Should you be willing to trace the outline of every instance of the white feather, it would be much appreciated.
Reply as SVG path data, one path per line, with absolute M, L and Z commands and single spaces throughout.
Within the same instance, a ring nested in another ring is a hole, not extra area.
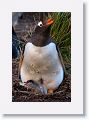
M 62 81 L 63 79 L 64 74 L 62 66 L 60 62 L 56 48 L 56 45 L 53 43 L 51 43 L 43 47 L 39 47 L 35 46 L 31 43 L 27 43 L 25 47 L 24 57 L 23 62 L 21 68 L 21 78 L 23 82 L 26 82 L 28 80 L 33 80 L 37 82 L 42 78 L 46 84 L 48 89 L 50 88 L 54 88 L 54 89 L 58 87 Z

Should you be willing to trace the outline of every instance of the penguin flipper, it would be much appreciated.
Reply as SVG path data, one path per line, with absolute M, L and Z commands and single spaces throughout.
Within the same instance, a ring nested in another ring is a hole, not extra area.
M 60 61 L 62 65 L 65 75 L 67 74 L 67 73 L 64 63 L 62 55 L 60 50 L 57 44 L 56 47 Z
M 21 50 L 21 54 L 19 62 L 19 66 L 18 70 L 19 68 L 18 73 L 19 79 L 21 79 L 20 74 L 20 72 L 23 60 L 24 56 L 23 52 Z

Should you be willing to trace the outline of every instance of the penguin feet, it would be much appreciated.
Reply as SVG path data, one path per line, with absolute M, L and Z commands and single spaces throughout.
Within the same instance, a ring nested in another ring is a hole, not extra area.
M 46 85 L 47 90 L 47 94 L 51 95 L 49 94 L 53 94 L 54 91 L 57 87 L 55 80 L 50 80 L 48 83 L 44 82 L 45 87 Z
M 36 93 L 38 93 L 44 95 L 48 95 L 53 94 L 53 93 L 55 89 L 54 90 L 55 84 L 54 86 L 54 81 L 50 81 L 52 82 L 48 84 L 44 82 L 40 84 L 32 80 L 28 80 L 27 82 L 20 82 L 20 85 L 25 87 L 26 89 L 27 87 L 27 91 L 30 89 L 36 91 Z M 35 93 L 35 92 L 34 91 L 34 93 Z
M 55 90 L 51 89 L 48 89 L 47 94 L 53 94 L 53 91 Z

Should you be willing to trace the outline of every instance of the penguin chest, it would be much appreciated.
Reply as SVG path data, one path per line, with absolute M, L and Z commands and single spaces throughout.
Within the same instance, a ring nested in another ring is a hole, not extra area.
M 58 73 L 59 73 L 59 72 L 61 68 L 60 59 L 59 61 L 57 50 L 56 52 L 56 47 L 54 43 L 50 43 L 50 44 L 44 47 L 37 47 L 35 46 L 31 43 L 27 43 L 26 47 L 25 48 L 24 57 L 22 65 L 21 70 L 22 81 L 26 81 L 30 79 L 36 80 L 40 80 L 39 79 L 51 76 L 53 76 Z

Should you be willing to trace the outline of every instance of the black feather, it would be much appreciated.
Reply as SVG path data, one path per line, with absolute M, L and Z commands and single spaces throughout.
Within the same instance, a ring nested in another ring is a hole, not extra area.
M 20 53 L 19 41 L 17 36 L 15 32 L 13 26 L 12 29 L 12 58 L 14 59 L 18 57 Z

